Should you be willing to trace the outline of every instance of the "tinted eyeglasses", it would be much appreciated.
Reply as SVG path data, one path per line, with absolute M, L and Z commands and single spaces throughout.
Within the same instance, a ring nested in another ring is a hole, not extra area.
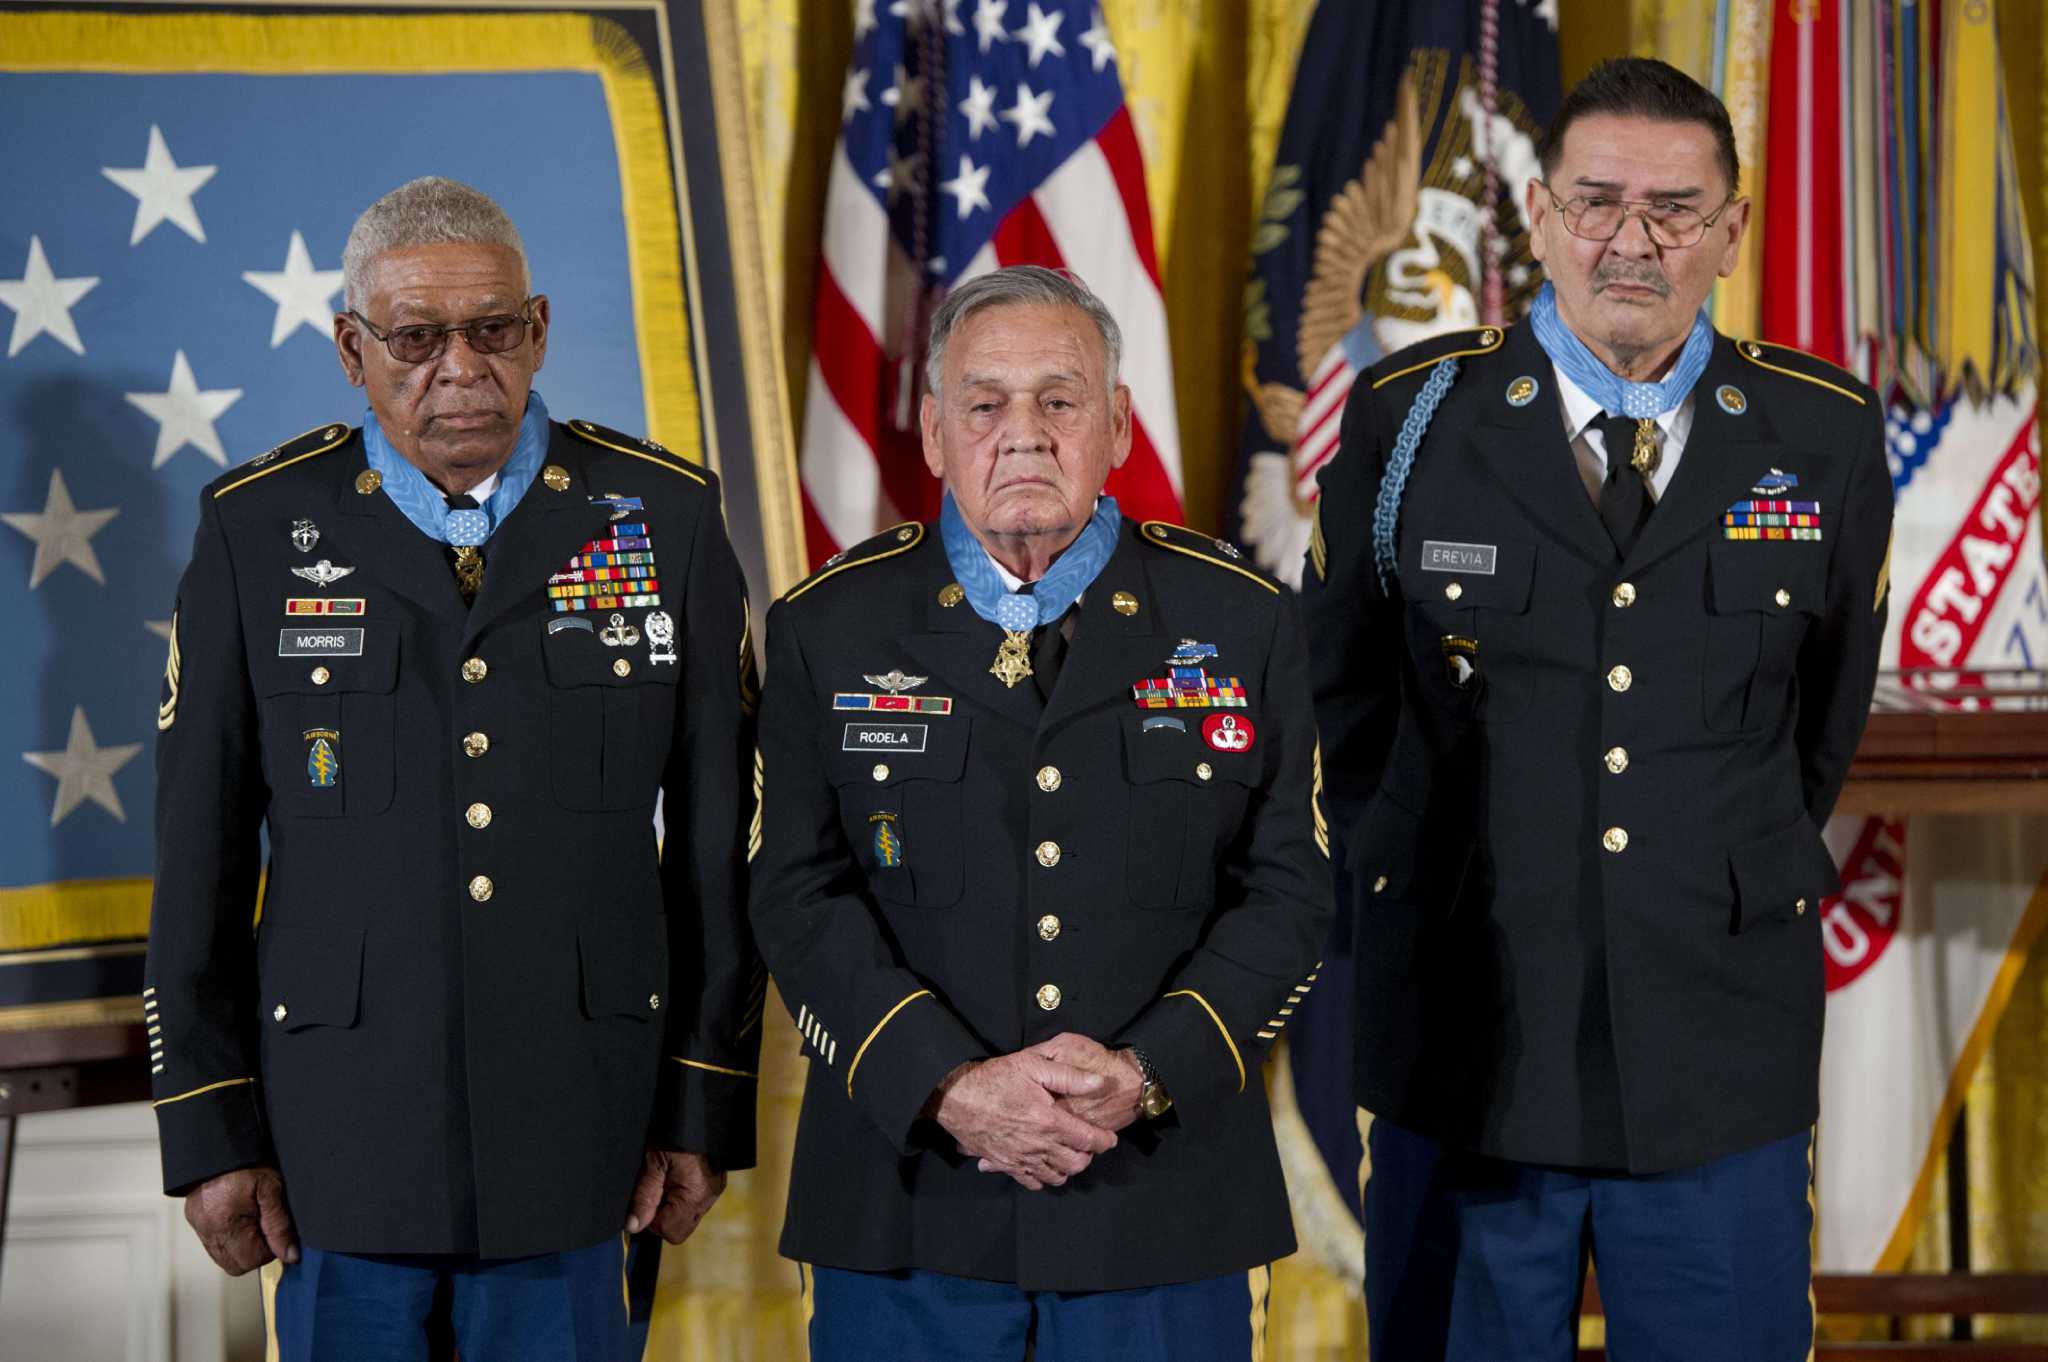
M 518 313 L 480 317 L 459 325 L 411 324 L 382 331 L 361 314 L 351 309 L 347 313 L 384 344 L 394 359 L 401 363 L 418 364 L 437 358 L 446 350 L 450 334 L 461 333 L 472 350 L 481 355 L 504 353 L 520 346 L 531 323 L 530 309 L 534 300 L 529 298 Z
M 1629 216 L 1640 217 L 1652 242 L 1663 249 L 1680 249 L 1697 243 L 1737 198 L 1732 194 L 1710 214 L 1671 200 L 1636 201 L 1598 194 L 1561 200 L 1546 183 L 1545 188 L 1563 219 L 1567 230 L 1583 239 L 1608 242 L 1621 233 Z

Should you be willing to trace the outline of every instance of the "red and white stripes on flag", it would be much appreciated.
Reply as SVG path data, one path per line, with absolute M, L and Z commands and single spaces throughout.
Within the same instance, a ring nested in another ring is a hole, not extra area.
M 1133 452 L 1106 488 L 1133 518 L 1181 519 L 1181 469 L 1167 324 L 1139 147 L 1099 12 L 1085 34 L 1078 27 L 1087 7 L 1032 4 L 1018 28 L 1004 27 L 1003 5 L 982 4 L 971 31 L 924 6 L 862 26 L 848 78 L 842 132 L 829 175 L 800 463 L 808 553 L 813 564 L 899 520 L 933 518 L 942 490 L 923 463 L 917 425 L 926 321 L 942 290 L 998 267 L 1026 263 L 1071 270 L 1105 302 L 1123 332 L 1122 378 L 1132 391 Z M 946 92 L 942 106 L 928 94 L 934 83 Z

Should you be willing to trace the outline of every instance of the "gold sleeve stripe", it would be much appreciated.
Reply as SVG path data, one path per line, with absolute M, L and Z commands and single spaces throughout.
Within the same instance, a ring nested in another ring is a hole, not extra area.
M 1168 536 L 1173 526 L 1164 521 L 1147 521 L 1142 527 L 1147 538 L 1158 546 L 1190 557 L 1215 567 L 1235 572 L 1277 596 L 1281 588 L 1257 574 L 1201 551 L 1173 543 Z
M 1215 1010 L 1201 994 L 1193 990 L 1178 990 L 1164 995 L 1169 998 L 1183 996 L 1192 998 L 1203 1008 L 1217 1028 L 1230 1052 L 1238 1073 L 1238 1092 L 1243 1093 L 1246 1079 L 1246 1072 L 1240 1052 Z
M 252 1077 L 240 1077 L 208 1084 L 168 1098 L 156 1100 L 152 1104 L 153 1108 L 159 1108 L 213 1091 L 243 1085 L 253 1085 L 256 1080 Z
M 230 492 L 299 462 L 325 453 L 346 443 L 352 434 L 352 429 L 344 424 L 336 423 L 319 429 L 324 431 L 323 437 L 327 442 L 317 447 L 253 472 L 216 490 L 213 495 L 216 500 Z M 314 433 L 310 430 L 285 445 L 296 443 Z
M 922 523 L 912 521 L 901 524 L 884 533 L 893 533 L 898 541 L 894 547 L 856 559 L 848 559 L 819 572 L 790 590 L 783 599 L 793 601 L 817 585 L 841 572 L 867 564 L 881 561 L 916 548 L 925 535 Z
M 157 719 L 159 731 L 165 731 L 174 725 L 178 705 L 181 669 L 181 660 L 177 630 L 179 612 L 174 609 L 170 629 L 170 636 L 165 675 L 168 697 L 160 704 Z
M 1892 556 L 1895 539 L 1895 526 L 1888 536 L 1887 548 L 1876 582 L 1872 609 L 1874 613 L 1883 605 L 1889 588 Z
M 1823 379 L 1782 366 L 1769 363 L 1762 359 L 1760 348 L 1754 341 L 1743 343 L 1737 346 L 1738 351 L 1750 362 L 1761 368 L 1789 376 L 1834 392 L 1851 400 L 1861 406 L 1866 405 L 1864 398 L 1853 391 Z
M 1313 747 L 1313 773 L 1311 797 L 1311 807 L 1313 823 L 1313 834 L 1317 845 L 1327 860 L 1330 856 L 1330 851 L 1327 822 L 1321 806 L 1321 798 L 1324 786 L 1323 767 L 1319 737 Z
M 865 1053 L 873 1041 L 893 1018 L 908 1004 L 918 999 L 932 996 L 929 989 L 916 991 L 902 999 L 884 1014 L 857 1049 L 850 1063 L 846 1082 L 849 1099 L 853 1094 L 854 1077 Z
M 752 862 L 761 850 L 763 839 L 764 817 L 764 766 L 762 754 L 757 745 L 754 756 L 753 777 L 754 811 L 750 824 L 748 840 L 747 861 Z
M 1311 533 L 1309 543 L 1309 555 L 1319 580 L 1327 581 L 1327 547 L 1321 524 L 1322 500 L 1318 497 L 1312 518 Z
M 717 1065 L 676 1056 L 669 1056 L 671 1060 L 682 1066 L 718 1074 L 747 1079 L 757 1079 L 757 1073 Z
M 669 471 L 687 476 L 703 486 L 708 486 L 708 479 L 677 457 L 663 458 L 643 450 L 602 438 L 586 422 L 570 421 L 567 427 L 579 437 L 598 446 L 652 463 Z

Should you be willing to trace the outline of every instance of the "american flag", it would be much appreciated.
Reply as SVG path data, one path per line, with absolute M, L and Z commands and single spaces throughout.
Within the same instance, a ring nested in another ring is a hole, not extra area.
M 1181 472 L 1166 320 L 1138 140 L 1121 87 L 1115 49 L 1100 10 L 1089 5 L 1001 0 L 953 0 L 857 0 L 854 53 L 842 92 L 842 132 L 830 169 L 801 462 L 807 546 L 814 563 L 898 520 L 935 516 L 940 492 L 921 460 L 916 420 L 924 325 L 940 290 L 1004 265 L 1035 264 L 1071 270 L 1102 298 L 1124 331 L 1123 378 L 1133 392 L 1134 432 L 1131 456 L 1107 487 L 1134 518 L 1181 518 Z

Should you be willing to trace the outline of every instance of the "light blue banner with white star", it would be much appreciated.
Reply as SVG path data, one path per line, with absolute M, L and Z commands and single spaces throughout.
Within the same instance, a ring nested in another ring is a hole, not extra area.
M 13 127 L 37 130 L 0 143 L 0 536 L 0 643 L 10 655 L 0 713 L 0 950 L 141 929 L 131 893 L 122 913 L 50 918 L 50 887 L 70 884 L 89 905 L 96 881 L 134 885 L 151 874 L 154 717 L 174 587 L 189 555 L 200 489 L 227 467 L 322 422 L 361 423 L 364 399 L 343 380 L 331 344 L 332 313 L 342 306 L 341 250 L 354 217 L 381 193 L 420 174 L 450 175 L 497 197 L 523 234 L 537 290 L 551 297 L 555 324 L 543 384 L 558 412 L 648 430 L 619 134 L 606 77 L 589 69 L 392 74 L 253 74 L 199 73 L 21 70 L 20 49 L 0 40 L 0 103 Z M 306 53 L 306 70 L 333 70 L 315 47 Z M 220 23 L 245 26 L 262 20 L 222 14 Z

